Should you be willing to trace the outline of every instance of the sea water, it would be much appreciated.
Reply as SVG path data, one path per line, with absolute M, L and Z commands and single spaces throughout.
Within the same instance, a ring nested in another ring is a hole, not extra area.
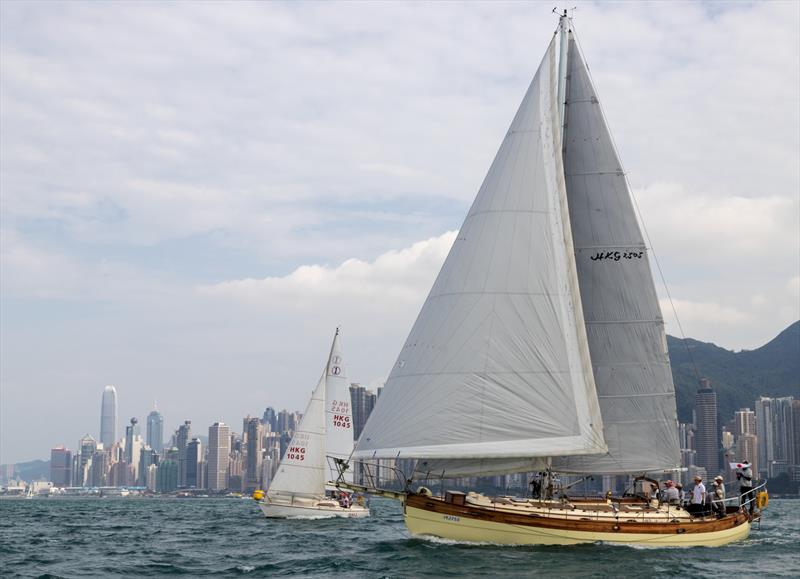
M 99 498 L 54 498 L 27 500 L 0 500 L 0 577 L 136 577 L 168 575 L 229 577 L 614 577 L 800 577 L 800 500 L 771 500 L 760 529 L 755 527 L 748 540 L 718 548 L 640 548 L 599 544 L 559 547 L 476 545 L 410 536 L 403 523 L 400 503 L 387 500 L 372 500 L 370 519 L 284 520 L 265 519 L 251 499 Z

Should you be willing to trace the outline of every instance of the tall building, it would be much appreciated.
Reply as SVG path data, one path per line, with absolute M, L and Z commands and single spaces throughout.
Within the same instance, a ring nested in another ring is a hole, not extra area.
M 212 491 L 221 491 L 227 489 L 227 479 L 231 440 L 230 431 L 230 427 L 220 422 L 218 422 L 209 427 L 207 467 L 208 475 L 206 487 Z
M 185 486 L 188 488 L 202 488 L 202 466 L 203 462 L 202 447 L 201 441 L 197 438 L 193 438 L 187 445 L 185 462 L 186 470 L 186 477 Z
M 92 456 L 97 451 L 97 443 L 94 438 L 87 434 L 79 442 L 77 459 L 77 471 L 73 476 L 73 484 L 76 486 L 88 486 Z
M 162 493 L 175 491 L 178 487 L 178 461 L 171 459 L 166 459 L 161 461 L 156 472 L 156 491 Z
M 163 434 L 164 422 L 163 415 L 154 407 L 147 417 L 146 443 L 150 448 L 159 453 L 162 451 L 164 445 L 163 442 Z
M 245 477 L 244 486 L 246 491 L 251 491 L 260 487 L 260 482 L 263 442 L 262 440 L 263 430 L 260 419 L 247 417 L 244 421 L 245 453 Z M 281 415 L 285 414 L 288 418 L 288 412 L 282 410 Z
M 267 407 L 262 417 L 262 423 L 269 426 L 270 431 L 276 431 L 277 425 L 277 415 L 275 409 L 271 407 Z
M 714 476 L 719 472 L 720 462 L 720 435 L 717 420 L 717 402 L 716 393 L 711 386 L 708 379 L 702 378 L 695 396 L 695 421 L 694 448 L 696 452 L 697 467 L 704 467 L 708 476 Z
M 110 448 L 117 439 L 117 393 L 114 385 L 107 385 L 104 390 L 102 395 L 101 412 L 100 441 L 106 448 Z
M 183 425 L 179 426 L 175 436 L 176 442 L 176 446 L 178 450 L 178 487 L 183 487 L 187 486 L 186 481 L 186 456 L 187 446 L 191 437 L 191 421 L 186 420 Z
M 133 464 L 134 456 L 133 458 L 134 448 L 134 437 L 139 434 L 138 420 L 134 417 L 130 419 L 130 423 L 125 430 L 125 450 L 124 459 L 129 465 Z
M 291 431 L 291 413 L 285 409 L 279 412 L 276 418 L 276 431 L 281 433 Z
M 377 395 L 356 383 L 352 383 L 350 387 L 351 400 L 353 419 L 353 428 L 354 440 L 358 439 L 369 416 L 377 403 Z
M 72 486 L 72 454 L 70 450 L 62 446 L 51 449 L 50 479 L 54 487 L 68 487 Z
M 756 417 L 759 473 L 763 476 L 775 477 L 785 472 L 792 474 L 795 458 L 795 430 L 793 406 L 794 401 L 793 397 L 770 398 L 761 396 L 755 403 Z

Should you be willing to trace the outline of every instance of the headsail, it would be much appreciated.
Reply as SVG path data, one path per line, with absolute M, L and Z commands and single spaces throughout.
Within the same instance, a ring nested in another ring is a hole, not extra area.
M 348 460 L 352 452 L 354 444 L 350 386 L 347 379 L 345 365 L 339 342 L 339 331 L 337 327 L 326 370 L 326 394 L 325 399 L 327 456 Z M 328 460 L 328 469 L 327 480 L 331 481 L 337 479 L 338 473 L 332 462 Z M 347 471 L 346 480 L 352 480 L 352 471 Z
M 569 210 L 583 309 L 597 390 L 601 408 L 608 454 L 600 456 L 567 457 L 554 461 L 553 468 L 562 471 L 599 474 L 633 472 L 674 468 L 680 465 L 675 396 L 667 350 L 663 321 L 655 290 L 645 245 L 632 204 L 631 195 L 587 69 L 573 37 L 569 47 L 569 74 L 564 139 L 564 164 Z
M 555 46 L 551 43 L 391 373 L 379 401 L 360 436 L 356 457 L 458 459 L 460 474 L 480 474 L 487 463 L 495 472 L 506 458 L 507 471 L 533 457 L 605 452 L 601 419 L 591 371 L 566 208 L 556 96 Z
M 293 496 L 302 496 L 319 498 L 323 497 L 327 470 L 325 464 L 325 395 L 326 373 L 323 373 L 317 385 L 288 447 L 270 484 L 267 494 L 270 498 Z

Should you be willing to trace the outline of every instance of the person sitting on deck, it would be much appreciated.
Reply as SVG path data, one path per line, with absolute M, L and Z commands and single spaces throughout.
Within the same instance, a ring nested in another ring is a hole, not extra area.
M 722 476 L 716 476 L 713 484 L 712 507 L 718 518 L 722 518 L 726 516 L 724 480 Z
M 705 504 L 706 500 L 706 489 L 702 481 L 702 477 L 698 476 L 694 476 L 694 486 L 692 490 L 692 494 L 691 503 L 688 508 L 689 512 L 697 516 L 702 516 L 706 514 L 706 508 Z
M 678 490 L 675 486 L 673 480 L 667 480 L 665 483 L 665 487 L 662 493 L 662 502 L 672 505 L 680 505 L 680 494 Z

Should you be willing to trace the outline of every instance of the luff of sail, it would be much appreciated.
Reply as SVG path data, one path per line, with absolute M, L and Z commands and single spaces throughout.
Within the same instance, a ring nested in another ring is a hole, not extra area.
M 280 462 L 278 469 L 269 486 L 267 496 L 271 498 L 298 496 L 313 498 L 322 498 L 327 475 L 325 459 L 325 404 L 326 372 L 323 372 L 287 449 Z
M 636 218 L 630 192 L 589 74 L 575 39 L 571 37 L 569 43 L 569 70 L 564 138 L 564 165 L 570 218 L 583 310 L 596 385 L 602 413 L 608 453 L 602 456 L 565 457 L 554 461 L 553 468 L 560 471 L 593 474 L 639 472 L 677 468 L 680 464 L 675 395 L 666 344 L 663 320 L 657 298 L 644 240 Z
M 606 452 L 585 336 L 565 199 L 556 98 L 555 46 L 552 42 L 538 70 L 391 373 L 359 440 L 356 457 L 445 459 L 462 461 L 459 472 L 479 475 L 487 464 L 495 471 L 506 461 L 506 471 L 524 462 L 521 458 Z

